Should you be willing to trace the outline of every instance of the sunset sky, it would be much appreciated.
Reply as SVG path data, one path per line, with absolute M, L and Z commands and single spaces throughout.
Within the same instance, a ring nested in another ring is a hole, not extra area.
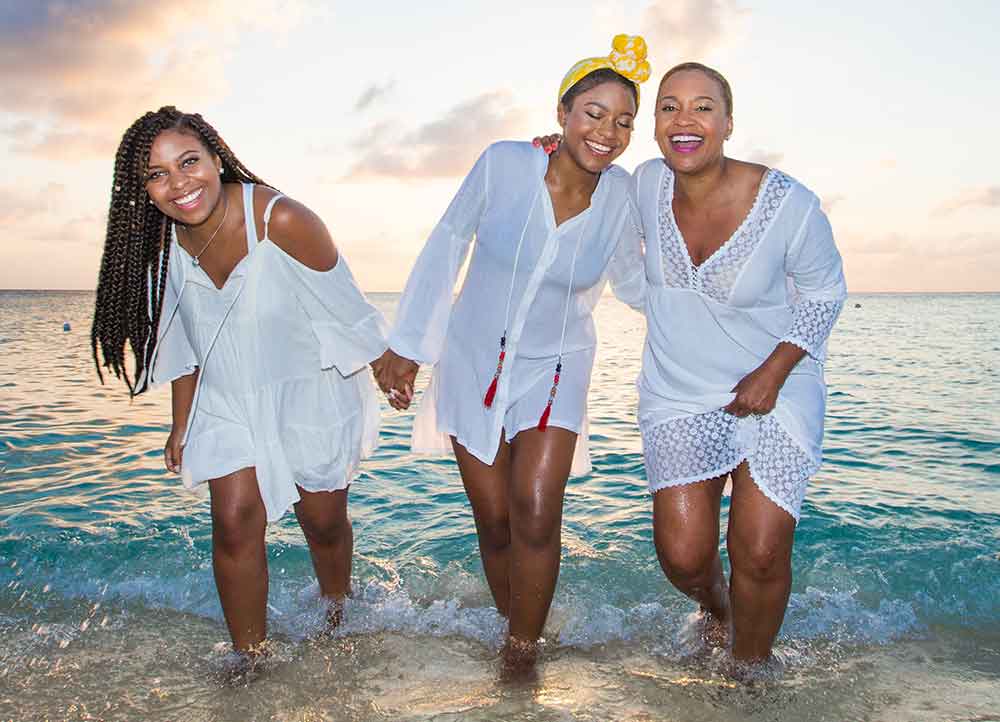
M 607 54 L 614 33 L 644 34 L 649 46 L 654 78 L 646 85 L 631 147 L 618 162 L 628 170 L 659 152 L 652 139 L 652 98 L 659 75 L 678 61 L 699 60 L 720 68 L 734 87 L 735 130 L 727 154 L 779 167 L 817 192 L 829 211 L 852 291 L 1000 291 L 1000 95 L 996 91 L 1000 5 L 994 0 L 921 1 L 653 0 L 534 2 L 321 2 L 317 0 L 177 0 L 161 3 L 114 0 L 0 0 L 0 149 L 4 170 L 0 186 L 0 288 L 92 288 L 96 285 L 115 149 L 125 128 L 143 112 L 167 103 L 205 115 L 253 172 L 322 215 L 365 290 L 399 290 L 427 234 L 482 148 L 498 139 L 523 139 L 555 129 L 555 94 L 564 71 L 582 57 Z

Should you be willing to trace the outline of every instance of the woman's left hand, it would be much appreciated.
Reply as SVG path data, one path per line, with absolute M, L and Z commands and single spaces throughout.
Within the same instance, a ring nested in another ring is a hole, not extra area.
M 782 374 L 772 369 L 765 363 L 744 377 L 732 390 L 737 396 L 723 410 L 738 417 L 744 417 L 750 415 L 764 415 L 770 413 L 775 407 L 779 391 L 784 381 Z
M 557 133 L 539 137 L 537 136 L 532 140 L 532 144 L 536 147 L 541 147 L 549 156 L 556 150 L 557 150 L 562 141 L 562 136 Z

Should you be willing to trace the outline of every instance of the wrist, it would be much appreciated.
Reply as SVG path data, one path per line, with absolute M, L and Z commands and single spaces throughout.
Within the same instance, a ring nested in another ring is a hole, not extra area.
M 759 368 L 760 374 L 780 388 L 782 386 L 790 373 L 791 367 L 782 358 L 776 358 L 772 356 L 765 360 Z

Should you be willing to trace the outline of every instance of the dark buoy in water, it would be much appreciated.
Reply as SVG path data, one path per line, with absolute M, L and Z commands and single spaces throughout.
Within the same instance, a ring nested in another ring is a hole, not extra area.
M 67 332 L 71 331 L 71 326 L 69 322 L 65 322 L 63 325 L 63 332 Z
M 856 308 L 861 308 L 861 304 L 859 303 L 857 303 L 853 306 Z

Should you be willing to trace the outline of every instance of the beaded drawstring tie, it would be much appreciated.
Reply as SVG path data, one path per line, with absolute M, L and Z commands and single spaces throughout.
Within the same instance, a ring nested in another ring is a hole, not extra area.
M 484 400 L 484 404 L 487 408 L 491 407 L 494 400 L 497 389 L 499 378 L 502 372 L 504 362 L 506 353 L 505 349 L 506 343 L 506 333 L 500 338 L 500 349 L 497 367 L 491 383 L 488 388 Z
M 574 279 L 577 258 L 581 242 L 585 235 L 590 216 L 588 216 L 584 223 L 575 245 L 571 268 L 571 272 L 567 288 L 566 300 L 564 304 L 564 315 L 560 340 L 559 351 L 552 384 L 546 405 L 537 425 L 538 431 L 543 431 L 547 428 L 551 410 L 557 394 L 562 370 L 562 356 Z
M 495 398 L 506 355 L 506 345 L 510 310 L 511 306 L 515 280 L 522 248 L 528 225 L 541 191 L 544 180 L 537 190 L 530 206 L 516 249 L 504 320 L 504 330 L 501 336 L 499 344 L 500 348 L 496 370 L 487 390 L 483 402 L 485 407 L 490 408 Z
M 581 242 L 585 235 L 589 219 L 588 215 L 575 244 L 571 267 L 571 272 L 566 294 L 558 357 L 552 383 L 546 404 L 536 428 L 542 432 L 547 428 L 553 404 L 556 398 L 562 370 L 562 355 L 578 254 Z M 498 361 L 494 375 L 484 397 L 484 405 L 488 408 L 492 407 L 505 361 L 509 316 L 519 259 L 528 223 L 540 193 L 545 184 L 543 180 L 529 210 L 516 251 L 504 322 L 504 331 L 500 339 Z

